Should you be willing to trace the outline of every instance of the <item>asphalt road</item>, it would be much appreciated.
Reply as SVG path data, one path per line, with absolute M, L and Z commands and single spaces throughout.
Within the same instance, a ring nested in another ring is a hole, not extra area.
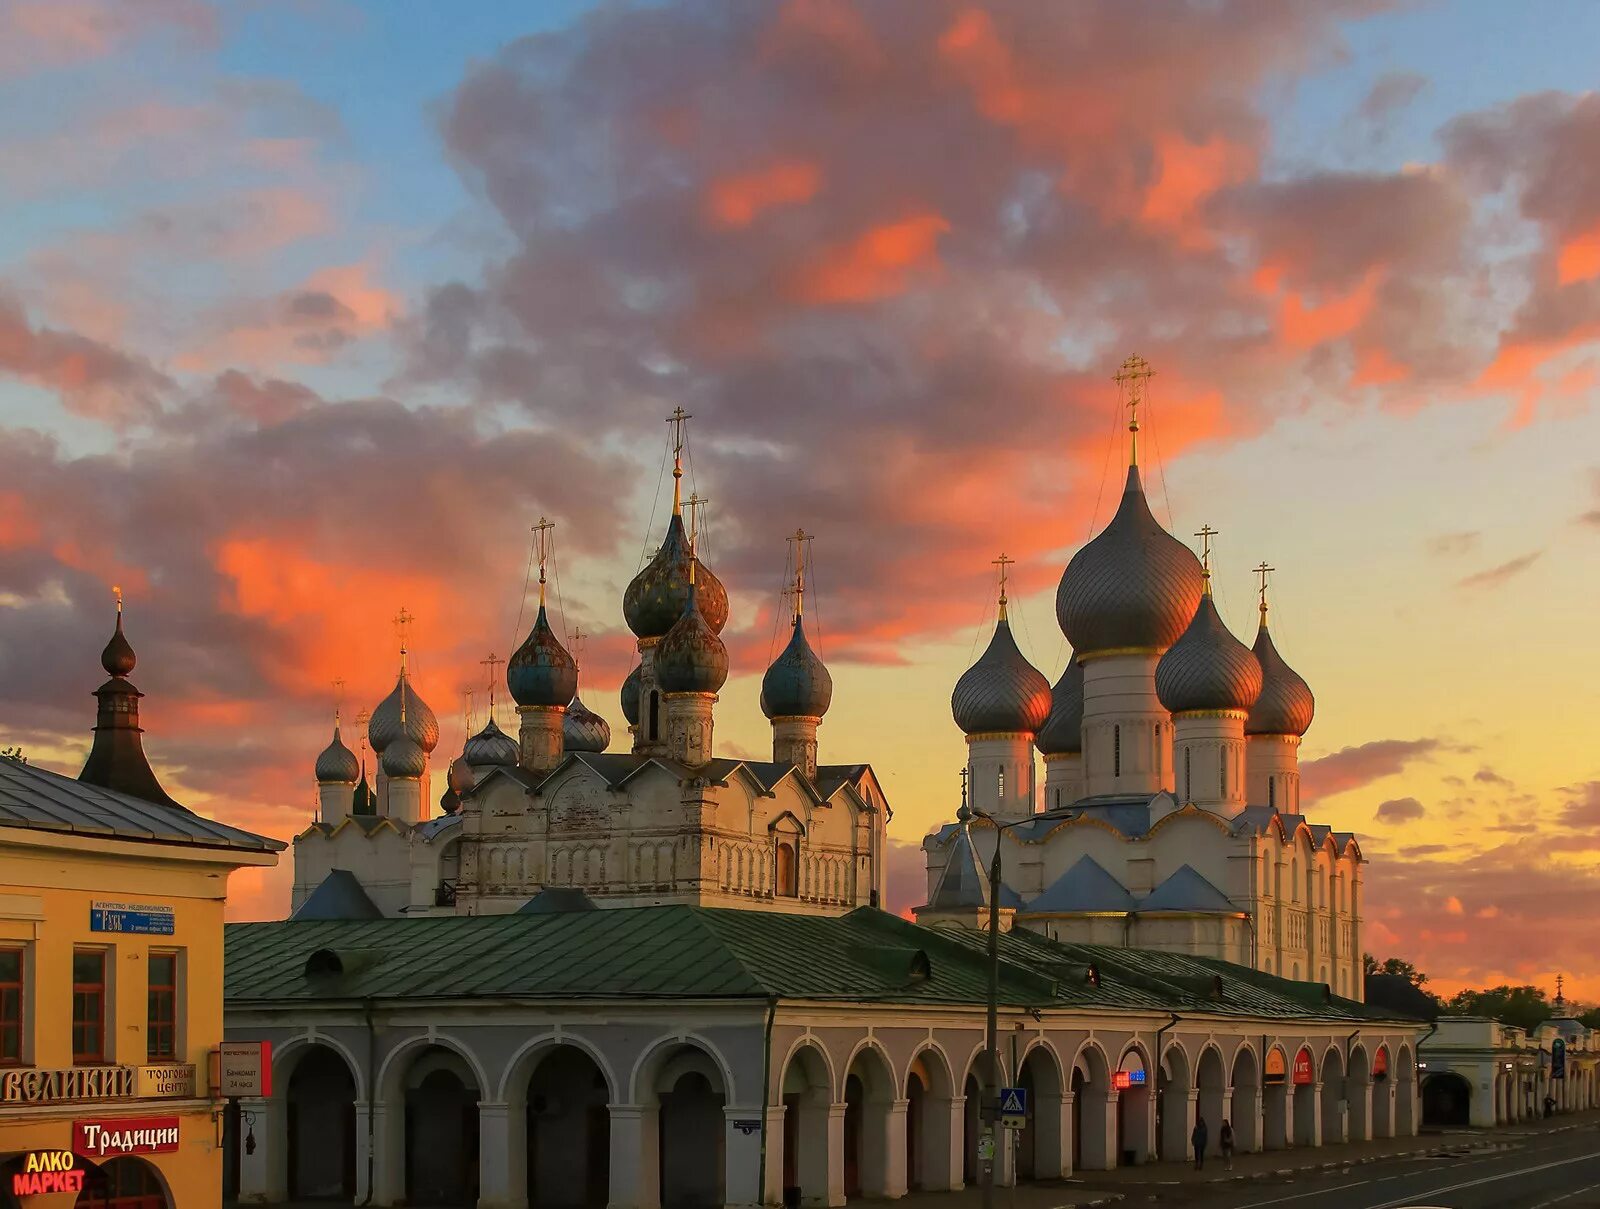
M 1513 1150 L 1475 1156 L 1396 1159 L 1316 1173 L 1301 1173 L 1291 1181 L 1253 1180 L 1225 1187 L 1192 1186 L 1178 1196 L 1175 1189 L 1127 1189 L 1126 1205 L 1152 1200 L 1207 1209 L 1517 1209 L 1600 1209 L 1600 1126 L 1588 1126 L 1568 1133 L 1517 1138 Z

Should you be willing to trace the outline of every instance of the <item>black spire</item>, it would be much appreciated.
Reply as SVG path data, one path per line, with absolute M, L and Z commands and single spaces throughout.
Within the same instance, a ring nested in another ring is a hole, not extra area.
M 101 664 L 111 678 L 95 691 L 98 707 L 92 747 L 78 780 L 162 805 L 183 808 L 161 788 L 142 747 L 138 702 L 142 695 L 126 678 L 136 665 L 136 656 L 122 629 L 122 601 L 118 596 L 115 632 L 102 653 Z

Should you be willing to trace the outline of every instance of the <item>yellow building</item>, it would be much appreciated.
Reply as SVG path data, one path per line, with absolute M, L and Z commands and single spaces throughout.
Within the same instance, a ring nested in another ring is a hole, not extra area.
M 210 1056 L 222 1039 L 223 916 L 229 872 L 243 866 L 273 865 L 283 844 L 197 816 L 165 795 L 144 757 L 138 724 L 138 691 L 126 680 L 134 662 L 118 616 L 117 631 L 101 660 L 112 678 L 96 692 L 101 704 L 91 756 L 77 780 L 8 759 L 0 759 L 0 1206 L 47 1209 L 78 1204 L 125 1209 L 216 1209 L 222 1183 L 221 1115 L 210 1085 Z

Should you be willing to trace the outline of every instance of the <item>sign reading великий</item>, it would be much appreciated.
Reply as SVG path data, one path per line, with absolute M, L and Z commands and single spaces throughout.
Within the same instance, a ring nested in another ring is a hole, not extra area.
M 90 903 L 90 931 L 130 934 L 175 935 L 175 915 L 173 906 L 162 904 L 132 904 L 95 900 Z

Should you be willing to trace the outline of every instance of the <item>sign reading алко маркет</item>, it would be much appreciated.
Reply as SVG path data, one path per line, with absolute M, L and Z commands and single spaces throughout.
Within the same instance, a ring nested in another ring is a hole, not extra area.
M 173 935 L 175 931 L 175 915 L 173 906 L 162 904 L 132 904 L 95 900 L 90 903 L 90 931 L 130 934 Z

